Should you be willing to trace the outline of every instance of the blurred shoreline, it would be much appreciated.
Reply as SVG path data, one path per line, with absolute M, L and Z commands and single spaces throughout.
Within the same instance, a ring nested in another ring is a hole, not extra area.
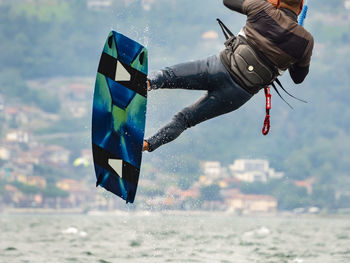
M 273 218 L 279 217 L 286 218 L 350 218 L 350 211 L 338 212 L 305 213 L 298 213 L 290 211 L 281 211 L 270 213 L 246 213 L 242 214 L 229 211 L 210 210 L 212 211 L 204 210 L 154 210 L 156 211 L 148 210 L 112 210 L 108 211 L 98 210 L 89 210 L 77 208 L 65 209 L 37 208 L 5 208 L 0 211 L 0 215 L 72 215 L 103 216 L 136 216 L 177 215 L 189 216 L 212 215 L 232 215 L 232 217 L 250 217 Z

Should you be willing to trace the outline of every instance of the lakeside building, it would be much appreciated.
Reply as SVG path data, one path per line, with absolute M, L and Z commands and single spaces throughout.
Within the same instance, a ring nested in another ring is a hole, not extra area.
M 233 164 L 229 166 L 231 172 L 234 177 L 241 181 L 250 183 L 255 182 L 266 182 L 270 179 L 277 179 L 281 178 L 285 175 L 280 172 L 275 172 L 274 168 L 270 168 L 268 160 L 258 159 L 236 159 Z
M 43 160 L 43 162 L 60 165 L 64 165 L 68 164 L 71 152 L 65 148 L 61 146 L 55 145 L 48 145 L 50 146 L 46 146 L 44 150 L 45 154 L 42 156 Z
M 201 163 L 201 168 L 204 175 L 212 179 L 217 179 L 221 176 L 223 168 L 221 166 L 220 162 L 216 161 L 206 161 Z
M 227 172 L 227 168 L 222 166 L 220 162 L 216 161 L 204 161 L 200 163 L 201 172 L 201 176 L 199 178 L 198 184 L 201 185 L 210 185 L 216 183 L 221 180 L 229 178 L 229 174 Z
M 267 213 L 276 212 L 277 210 L 278 204 L 277 199 L 271 196 L 265 195 L 250 195 L 238 194 L 233 197 L 228 199 L 227 198 L 227 202 L 228 210 L 233 212 L 246 213 L 263 213 L 261 212 Z
M 3 195 L 3 199 L 5 203 L 17 204 L 18 203 L 22 200 L 24 199 L 25 195 L 20 191 L 19 191 L 17 187 L 7 184 L 6 184 L 4 188 L 5 190 L 5 194 Z
M 46 180 L 44 177 L 40 176 L 32 176 L 34 175 L 29 176 L 24 174 L 19 174 L 17 175 L 16 176 L 16 181 L 26 185 L 32 186 L 40 188 L 46 188 L 47 184 Z
M 11 157 L 10 152 L 7 148 L 3 147 L 0 147 L 0 160 L 8 161 L 10 158 Z
M 110 0 L 87 0 L 87 5 L 88 9 L 99 10 L 107 9 L 112 6 L 112 1 Z
M 285 175 L 281 172 L 277 172 L 272 168 L 270 166 L 268 160 L 258 159 L 236 159 L 228 168 L 224 167 L 217 161 L 207 161 L 201 162 L 201 169 L 202 175 L 199 181 L 202 185 L 210 185 L 216 181 L 220 180 L 220 186 L 224 187 L 228 184 L 233 183 L 226 180 L 230 179 L 234 179 L 238 182 L 246 182 L 250 183 L 255 182 L 266 182 L 270 179 L 280 179 Z
M 24 143 L 28 143 L 29 141 L 29 136 L 28 132 L 18 130 L 16 131 L 10 132 L 6 134 L 6 140 L 7 142 Z

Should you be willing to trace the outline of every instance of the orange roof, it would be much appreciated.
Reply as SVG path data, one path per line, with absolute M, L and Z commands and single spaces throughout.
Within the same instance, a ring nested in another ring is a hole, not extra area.
M 182 191 L 182 194 L 181 194 L 183 198 L 189 197 L 193 197 L 194 198 L 199 197 L 200 193 L 198 189 L 189 189 L 185 191 Z
M 307 187 L 311 185 L 311 183 L 306 181 L 296 181 L 294 182 L 296 186 L 303 187 Z
M 5 110 L 6 113 L 11 114 L 17 114 L 19 112 L 19 108 L 15 107 L 6 107 Z
M 5 186 L 5 190 L 11 192 L 18 192 L 19 190 L 14 186 L 8 184 L 6 185 Z
M 312 187 L 315 181 L 315 178 L 311 177 L 313 178 L 308 178 L 307 180 L 301 181 L 294 181 L 294 184 L 299 187 L 305 187 L 307 190 L 308 194 L 311 194 L 312 192 Z

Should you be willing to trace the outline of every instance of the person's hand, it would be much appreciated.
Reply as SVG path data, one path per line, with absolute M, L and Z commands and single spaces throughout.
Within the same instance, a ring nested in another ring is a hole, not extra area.
M 143 141 L 143 151 L 149 151 L 149 143 L 147 141 Z

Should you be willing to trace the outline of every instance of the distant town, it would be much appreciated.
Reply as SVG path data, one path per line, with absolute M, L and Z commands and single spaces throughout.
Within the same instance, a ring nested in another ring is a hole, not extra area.
M 146 203 L 152 206 L 161 208 L 161 207 L 190 210 L 194 207 L 205 210 L 216 210 L 229 211 L 239 213 L 245 213 L 258 212 L 267 213 L 276 212 L 278 207 L 278 200 L 272 196 L 266 195 L 252 195 L 242 194 L 238 187 L 241 183 L 266 182 L 269 180 L 283 177 L 283 173 L 274 171 L 274 169 L 270 168 L 268 160 L 260 160 L 238 159 L 233 162 L 229 167 L 222 167 L 219 161 L 205 161 L 201 162 L 201 174 L 196 182 L 186 190 L 182 190 L 176 186 L 172 186 L 167 189 L 164 196 L 160 196 L 147 200 Z M 139 183 L 142 184 L 144 180 Z

